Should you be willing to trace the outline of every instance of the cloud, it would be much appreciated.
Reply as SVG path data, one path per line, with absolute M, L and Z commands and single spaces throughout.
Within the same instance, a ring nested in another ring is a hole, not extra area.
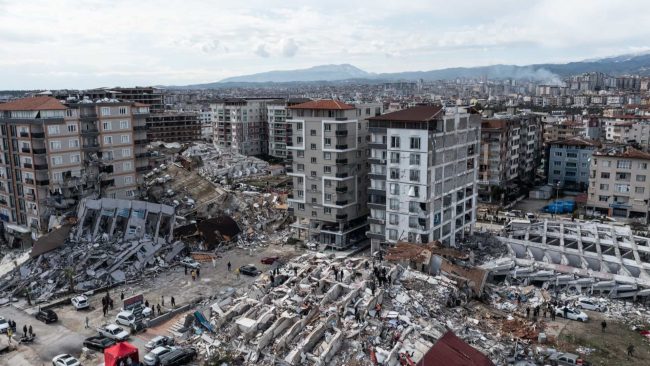
M 290 39 L 283 39 L 281 42 L 281 47 L 282 55 L 285 57 L 291 57 L 295 56 L 299 48 L 298 45 L 293 38 L 288 38 Z
M 266 50 L 266 46 L 262 44 L 261 44 L 255 49 L 254 53 L 258 56 L 263 58 L 267 58 L 270 57 L 270 53 Z

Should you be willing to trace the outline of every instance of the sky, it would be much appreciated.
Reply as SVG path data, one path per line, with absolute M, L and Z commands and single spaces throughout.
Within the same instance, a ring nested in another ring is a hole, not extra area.
M 240 0 L 236 1 L 170 0 L 47 0 L 0 0 L 0 90 L 76 88 L 146 85 L 181 85 L 212 82 L 228 77 L 267 71 L 305 68 L 318 65 L 349 63 L 371 73 L 441 69 L 448 67 L 506 64 L 560 63 L 615 55 L 650 51 L 650 14 L 647 10 L 647 0 L 606 1 L 602 0 L 528 0 L 402 1 L 396 0 L 348 1 Z

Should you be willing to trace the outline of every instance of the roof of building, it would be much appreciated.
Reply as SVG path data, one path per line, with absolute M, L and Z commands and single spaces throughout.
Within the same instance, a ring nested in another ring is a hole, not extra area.
M 36 97 L 24 98 L 0 104 L 0 111 L 27 111 L 50 110 L 63 110 L 68 109 L 57 99 L 52 97 L 46 96 L 40 96 Z
M 321 100 L 315 100 L 293 105 L 287 108 L 292 109 L 297 109 L 333 110 L 348 110 L 355 109 L 355 107 L 351 105 L 344 103 L 340 101 L 328 99 Z
M 612 157 L 627 158 L 643 160 L 650 160 L 650 153 L 644 152 L 628 146 L 624 148 L 618 148 L 604 149 L 593 153 L 596 156 L 607 156 Z
M 494 366 L 494 363 L 486 356 L 466 343 L 455 335 L 452 331 L 447 331 L 422 358 L 417 364 L 417 366 L 439 365 L 452 366 Z
M 483 119 L 481 123 L 481 129 L 501 129 L 505 128 L 510 120 L 506 119 Z
M 438 106 L 416 106 L 413 107 L 369 118 L 369 120 L 382 121 L 393 121 L 416 122 L 424 122 L 434 120 L 442 112 L 442 107 Z
M 549 141 L 549 145 L 575 146 L 579 146 L 588 147 L 586 146 L 600 147 L 601 143 L 598 141 L 579 136 L 575 136 L 567 139 L 558 140 L 550 142 Z

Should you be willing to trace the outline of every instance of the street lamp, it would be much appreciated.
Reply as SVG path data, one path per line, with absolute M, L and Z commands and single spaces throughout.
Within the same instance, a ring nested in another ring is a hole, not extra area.
M 558 205 L 559 197 L 559 193 L 560 183 L 559 180 L 556 184 L 556 195 L 555 208 L 554 213 L 556 214 L 558 213 L 558 209 L 559 203 Z

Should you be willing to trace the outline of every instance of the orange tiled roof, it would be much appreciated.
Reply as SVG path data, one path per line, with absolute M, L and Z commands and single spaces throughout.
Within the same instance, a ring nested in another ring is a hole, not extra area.
M 38 97 L 33 97 L 20 99 L 0 104 L 0 111 L 26 111 L 49 110 L 64 110 L 68 108 L 55 98 L 47 96 L 40 96 Z
M 355 107 L 339 101 L 328 99 L 322 100 L 316 100 L 298 104 L 288 107 L 290 109 L 305 109 L 328 110 L 350 110 L 355 108 Z

